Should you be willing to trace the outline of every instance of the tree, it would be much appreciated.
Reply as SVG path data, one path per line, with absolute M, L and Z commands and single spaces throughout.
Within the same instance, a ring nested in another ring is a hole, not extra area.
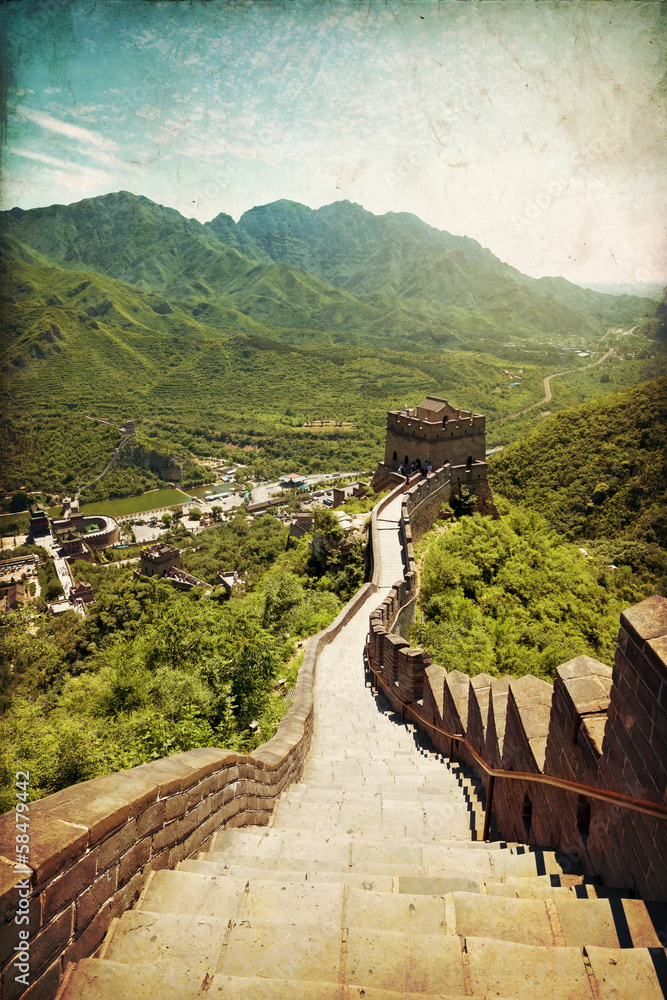
M 478 500 L 477 496 L 472 494 L 468 486 L 462 483 L 457 494 L 452 498 L 451 505 L 457 517 L 469 516 L 473 514 Z
M 210 513 L 213 521 L 217 523 L 221 521 L 223 512 L 223 509 L 218 505 L 214 505 L 211 509 Z M 192 518 L 192 510 L 190 515 Z
M 161 518 L 162 522 L 165 527 L 170 527 L 172 523 L 172 519 L 171 515 L 165 512 Z
M 27 510 L 30 502 L 30 497 L 25 491 L 18 491 L 13 494 L 10 502 L 9 511 L 11 513 L 18 513 Z
M 313 535 L 311 546 L 311 563 L 317 573 L 326 573 L 327 566 L 331 559 L 332 553 L 337 552 L 340 544 L 344 537 L 344 530 L 338 519 L 333 512 L 326 508 L 317 508 L 314 514 Z
M 202 517 L 202 511 L 197 507 L 192 507 L 189 512 L 189 516 L 190 520 L 200 521 Z

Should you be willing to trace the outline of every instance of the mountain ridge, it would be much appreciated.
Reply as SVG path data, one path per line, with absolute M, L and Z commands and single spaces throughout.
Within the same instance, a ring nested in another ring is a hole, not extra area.
M 605 295 L 580 288 L 560 278 L 533 279 L 504 263 L 474 240 L 437 230 L 410 213 L 374 214 L 346 200 L 316 209 L 285 200 L 250 209 L 237 223 L 223 212 L 205 224 L 129 192 L 117 192 L 68 205 L 26 210 L 12 209 L 0 215 L 2 230 L 9 237 L 63 269 L 92 270 L 175 300 L 212 302 L 241 312 L 260 323 L 273 327 L 363 331 L 384 326 L 391 335 L 403 337 L 459 338 L 464 344 L 486 338 L 559 339 L 601 335 L 606 326 L 627 324 L 648 308 L 649 300 Z

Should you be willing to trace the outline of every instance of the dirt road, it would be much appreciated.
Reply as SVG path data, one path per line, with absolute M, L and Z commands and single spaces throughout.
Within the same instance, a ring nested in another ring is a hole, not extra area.
M 544 397 L 537 402 L 522 410 L 506 416 L 501 419 L 501 423 L 509 420 L 525 414 L 536 408 L 549 402 L 553 396 L 551 389 L 551 380 L 571 373 L 584 371 L 600 364 L 615 353 L 615 348 L 610 348 L 607 352 L 594 362 L 581 368 L 570 369 L 562 372 L 551 374 L 543 379 Z

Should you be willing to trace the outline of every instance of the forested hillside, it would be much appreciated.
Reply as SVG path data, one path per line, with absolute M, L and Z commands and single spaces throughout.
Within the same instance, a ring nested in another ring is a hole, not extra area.
M 557 414 L 492 458 L 490 473 L 494 489 L 512 501 L 539 511 L 556 530 L 571 539 L 624 540 L 656 544 L 667 550 L 667 378 L 662 377 L 601 400 L 596 400 Z
M 3 486 L 53 492 L 73 489 L 101 470 L 111 456 L 109 445 L 86 422 L 84 414 L 103 417 L 118 425 L 132 416 L 142 441 L 180 455 L 196 473 L 197 458 L 213 455 L 230 462 L 242 456 L 251 476 L 277 477 L 289 466 L 304 472 L 373 468 L 381 451 L 386 409 L 416 403 L 427 393 L 444 396 L 457 405 L 486 413 L 490 435 L 507 442 L 539 416 L 536 411 L 501 426 L 497 419 L 530 406 L 540 397 L 543 377 L 557 370 L 572 372 L 556 385 L 552 409 L 649 378 L 660 345 L 642 332 L 655 305 L 645 300 L 600 296 L 559 280 L 526 278 L 472 241 L 436 231 L 410 216 L 377 216 L 344 202 L 316 211 L 286 201 L 252 211 L 238 225 L 225 215 L 203 225 L 145 199 L 122 192 L 69 205 L 2 214 L 1 276 L 3 412 Z M 114 488 L 134 492 L 154 483 L 139 469 L 116 476 Z M 633 334 L 607 333 L 607 324 L 639 321 Z M 301 263 L 328 275 L 327 280 L 300 268 Z M 334 422 L 325 429 L 312 426 L 319 420 Z M 587 335 L 589 352 L 576 352 Z M 603 369 L 590 367 L 607 353 Z M 355 285 L 353 293 L 330 282 Z
M 414 305 L 419 302 L 424 313 L 449 325 L 459 335 L 480 336 L 501 328 L 511 336 L 529 336 L 548 331 L 559 337 L 590 335 L 602 324 L 616 325 L 628 322 L 645 305 L 637 298 L 604 296 L 578 287 L 562 279 L 532 279 L 502 262 L 474 240 L 434 229 L 409 213 L 389 213 L 379 217 L 346 200 L 314 210 L 295 202 L 283 200 L 247 211 L 239 220 L 238 229 L 247 233 L 272 259 L 297 265 L 331 283 L 379 305 L 383 299 L 397 297 Z
M 158 578 L 134 580 L 131 566 L 96 565 L 83 561 L 73 564 L 76 579 L 91 583 L 97 597 L 84 620 L 71 611 L 54 618 L 33 606 L 4 617 L 0 639 L 0 812 L 12 806 L 17 760 L 31 772 L 31 795 L 35 798 L 86 779 L 201 745 L 248 750 L 271 737 L 286 709 L 285 693 L 293 686 L 300 662 L 295 642 L 326 627 L 363 580 L 364 550 L 358 545 L 344 563 L 336 544 L 344 534 L 330 511 L 319 513 L 314 529 L 327 543 L 310 552 L 307 537 L 287 550 L 287 528 L 270 514 L 250 523 L 243 514 L 194 538 L 178 526 L 171 539 L 183 548 L 184 565 L 211 583 L 208 593 L 200 587 L 190 593 L 180 593 Z M 242 590 L 230 601 L 214 581 L 218 569 L 235 569 L 242 574 Z
M 529 672 L 552 681 L 556 666 L 582 653 L 612 664 L 621 610 L 656 592 L 667 594 L 667 378 L 660 378 L 600 400 L 560 412 L 492 458 L 489 471 L 502 521 L 468 517 L 447 529 L 437 527 L 421 542 L 423 560 L 420 612 L 410 634 L 444 667 L 466 672 L 519 675 Z
M 448 670 L 458 669 L 473 676 L 483 671 L 495 676 L 532 674 L 553 681 L 556 666 L 583 653 L 607 663 L 612 663 L 621 610 L 645 597 L 640 580 L 629 570 L 615 571 L 601 561 L 589 559 L 579 547 L 558 537 L 538 513 L 500 503 L 502 518 L 499 522 L 475 514 L 444 532 L 436 530 L 422 544 L 429 547 L 423 563 L 418 622 L 410 629 L 411 640 L 424 646 L 436 662 Z
M 603 326 L 628 324 L 651 308 L 646 299 L 608 296 L 579 288 L 562 279 L 531 279 L 496 258 L 473 240 L 436 230 L 412 215 L 392 213 L 379 217 L 345 201 L 316 210 L 285 200 L 250 210 L 237 225 L 224 213 L 205 225 L 128 192 L 118 192 L 70 205 L 5 212 L 0 218 L 1 230 L 11 239 L 43 256 L 50 263 L 69 270 L 92 270 L 170 299 L 193 301 L 201 310 L 208 302 L 236 310 L 272 327 L 379 332 L 413 339 L 419 333 L 477 341 L 479 337 L 576 338 L 595 335 Z

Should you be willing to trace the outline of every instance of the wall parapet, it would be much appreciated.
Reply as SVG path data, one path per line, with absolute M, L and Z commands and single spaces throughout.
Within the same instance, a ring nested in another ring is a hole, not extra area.
M 112 920 L 135 903 L 151 871 L 173 867 L 194 854 L 223 826 L 266 825 L 281 790 L 300 776 L 310 743 L 313 724 L 313 689 L 317 658 L 322 648 L 333 640 L 376 586 L 367 582 L 327 628 L 309 641 L 298 676 L 292 706 L 280 723 L 275 736 L 248 755 L 217 748 L 195 749 L 67 788 L 29 804 L 29 852 L 26 866 L 17 868 L 15 812 L 0 815 L 0 957 L 3 999 L 47 1000 L 55 996 L 66 965 L 93 954 L 100 945 Z M 16 915 L 29 914 L 24 926 L 29 930 L 30 985 L 27 989 L 14 979 L 15 947 L 19 942 Z
M 416 599 L 416 577 L 411 543 L 438 515 L 444 496 L 452 481 L 452 471 L 446 467 L 405 494 L 401 514 L 405 572 L 380 607 L 371 613 L 366 662 L 394 706 L 430 735 L 435 746 L 448 756 L 456 755 L 474 768 L 494 799 L 494 819 L 500 836 L 576 854 L 589 873 L 612 885 L 630 888 L 648 900 L 667 897 L 667 811 L 667 599 L 656 595 L 623 612 L 613 670 L 588 656 L 580 656 L 558 667 L 554 686 L 530 675 L 518 678 L 465 675 L 431 663 L 427 653 L 401 645 L 395 636 L 403 607 Z M 588 795 L 567 786 L 569 781 L 588 788 Z M 415 684 L 413 664 L 422 657 Z M 506 772 L 506 777 L 488 774 L 493 770 Z

